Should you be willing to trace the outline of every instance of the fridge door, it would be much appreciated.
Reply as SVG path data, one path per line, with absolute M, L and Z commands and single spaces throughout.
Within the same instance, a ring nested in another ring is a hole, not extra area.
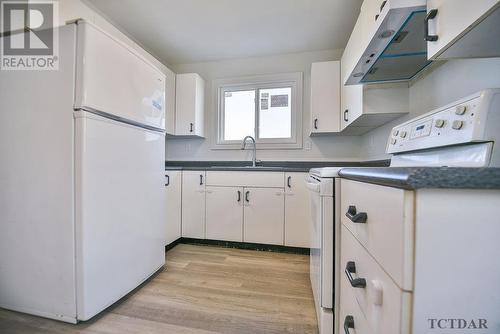
M 78 320 L 87 320 L 115 302 L 135 288 L 165 264 L 165 236 L 166 232 L 164 202 L 164 134 L 118 122 L 83 111 L 75 111 L 75 158 L 76 250 L 77 314 Z
M 77 21 L 77 68 L 75 109 L 96 110 L 110 115 L 118 119 L 123 119 L 165 130 L 165 75 L 135 51 L 128 46 L 89 23 L 84 21 Z

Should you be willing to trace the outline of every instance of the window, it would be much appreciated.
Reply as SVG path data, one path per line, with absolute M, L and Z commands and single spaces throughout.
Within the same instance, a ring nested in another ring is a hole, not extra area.
M 245 78 L 215 80 L 214 85 L 217 96 L 217 140 L 213 148 L 225 149 L 240 148 L 241 142 L 245 136 L 251 136 L 255 138 L 259 148 L 302 148 L 302 142 L 302 73 L 292 73 Z

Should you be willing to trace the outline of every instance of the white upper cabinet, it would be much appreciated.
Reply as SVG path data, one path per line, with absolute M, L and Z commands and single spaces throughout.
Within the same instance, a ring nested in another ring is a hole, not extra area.
M 500 57 L 500 45 L 498 33 L 500 30 L 500 0 L 427 0 L 427 8 L 429 20 L 428 25 L 429 36 L 427 45 L 428 47 L 428 59 L 472 58 L 473 57 Z
M 389 122 L 408 113 L 409 111 L 409 89 L 407 84 L 402 83 L 396 84 L 360 85 L 344 85 L 342 88 L 342 111 L 340 119 L 342 134 L 353 135 L 360 135 Z
M 312 63 L 311 70 L 311 135 L 326 133 L 334 133 L 340 131 L 340 120 L 339 116 L 340 110 L 340 61 L 330 61 L 328 62 L 322 62 Z
M 341 90 L 341 111 L 339 119 L 340 125 L 340 129 L 343 130 L 355 120 L 361 116 L 363 112 L 363 85 L 342 85 Z
M 161 129 L 165 129 L 165 75 L 135 51 L 122 42 L 89 23 L 84 21 L 78 21 L 77 72 L 76 79 L 76 95 L 75 108 L 98 111 L 124 119 Z
M 186 74 L 177 74 L 176 79 L 176 97 L 175 128 L 175 134 L 181 136 L 193 136 L 204 137 L 204 94 L 205 82 L 197 73 L 188 73 Z

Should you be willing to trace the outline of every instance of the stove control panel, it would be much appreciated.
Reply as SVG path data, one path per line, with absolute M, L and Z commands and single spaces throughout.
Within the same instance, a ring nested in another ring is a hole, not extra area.
M 500 89 L 489 89 L 475 94 L 427 113 L 393 128 L 389 137 L 386 150 L 387 153 L 401 153 L 431 148 L 448 146 L 476 142 L 495 141 L 493 133 L 500 133 Z

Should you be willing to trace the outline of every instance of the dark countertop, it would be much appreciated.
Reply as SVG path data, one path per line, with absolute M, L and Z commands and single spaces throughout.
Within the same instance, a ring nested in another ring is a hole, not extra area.
M 452 167 L 370 167 L 366 168 L 344 168 L 338 174 L 343 178 L 358 181 L 411 190 L 426 188 L 474 189 L 500 189 L 500 168 L 474 168 Z
M 224 171 L 264 171 L 287 172 L 308 172 L 311 168 L 332 167 L 346 166 L 347 167 L 383 167 L 389 165 L 389 160 L 376 160 L 378 161 L 355 162 L 330 162 L 326 161 L 322 162 L 314 161 L 265 161 L 258 164 L 258 167 L 253 168 L 250 161 L 165 161 L 165 170 L 201 170 Z

